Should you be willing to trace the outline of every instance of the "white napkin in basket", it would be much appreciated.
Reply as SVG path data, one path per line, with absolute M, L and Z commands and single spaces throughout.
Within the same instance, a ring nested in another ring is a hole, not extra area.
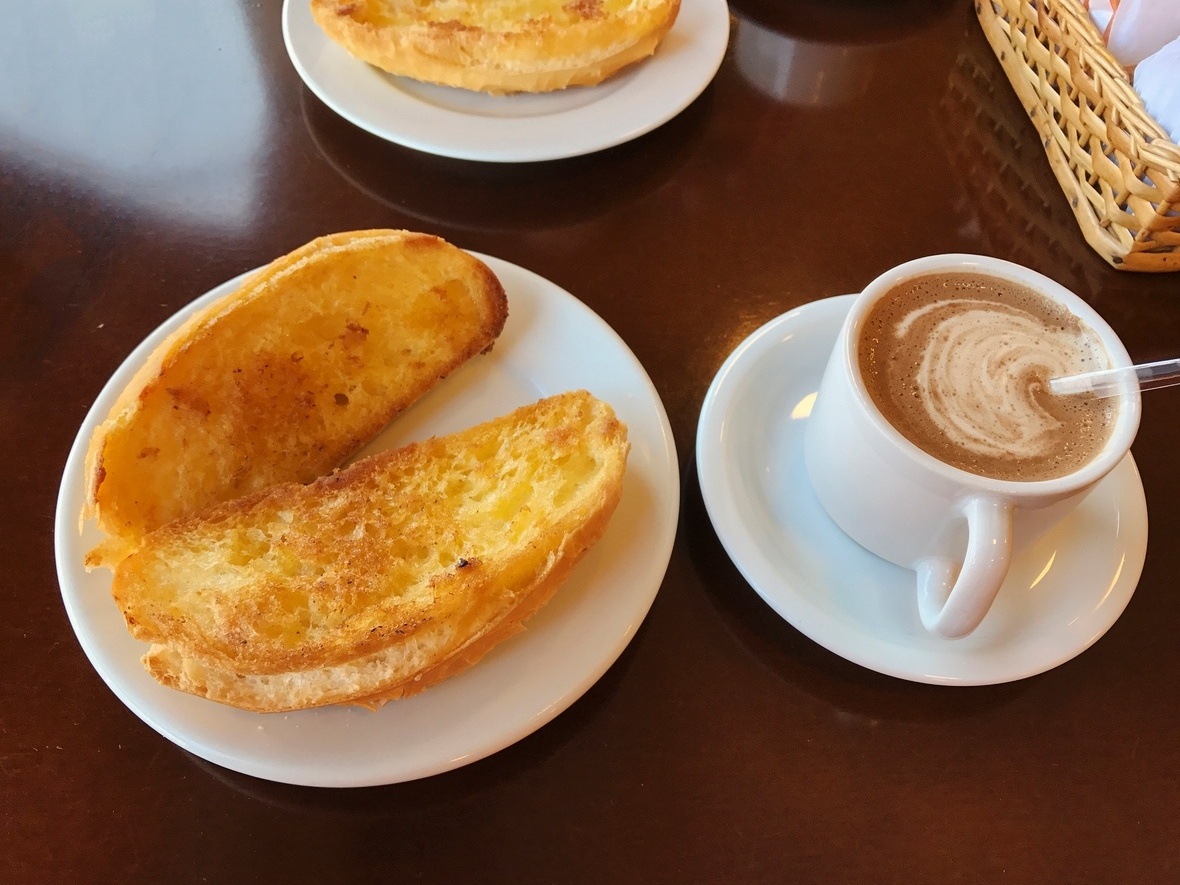
M 1109 50 L 1124 67 L 1133 68 L 1143 60 L 1180 36 L 1180 0 L 1090 0 L 1091 18 L 1098 22 L 1107 16 L 1106 10 L 1110 11 L 1107 22 L 1098 26 L 1103 30 Z
M 1133 84 L 1150 114 L 1169 134 L 1172 142 L 1180 144 L 1180 36 L 1139 63 L 1134 71 Z

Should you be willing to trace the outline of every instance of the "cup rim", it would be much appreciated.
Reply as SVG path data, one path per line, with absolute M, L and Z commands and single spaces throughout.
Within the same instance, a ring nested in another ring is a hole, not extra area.
M 1114 367 L 1130 366 L 1133 362 L 1116 332 L 1096 310 L 1079 296 L 1049 277 L 1024 266 L 1003 259 L 967 253 L 945 253 L 914 259 L 895 266 L 874 278 L 857 296 L 846 319 L 842 347 L 842 357 L 857 403 L 872 419 L 873 426 L 907 459 L 944 478 L 959 484 L 1012 497 L 1031 497 L 1080 490 L 1100 480 L 1120 463 L 1129 451 L 1138 430 L 1141 412 L 1141 399 L 1139 387 L 1130 381 L 1118 398 L 1123 402 L 1107 442 L 1096 456 L 1079 468 L 1062 476 L 1037 480 L 999 479 L 971 472 L 944 462 L 907 439 L 881 412 L 869 393 L 859 372 L 858 345 L 859 333 L 870 309 L 882 296 L 904 281 L 918 276 L 956 271 L 995 276 L 1024 285 L 1063 304 L 1098 336 Z

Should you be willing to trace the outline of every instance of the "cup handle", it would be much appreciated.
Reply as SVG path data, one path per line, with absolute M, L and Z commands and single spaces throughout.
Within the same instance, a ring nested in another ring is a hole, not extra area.
M 964 637 L 977 628 L 990 608 L 1007 575 L 1012 557 L 1013 508 L 1011 503 L 988 496 L 980 495 L 966 499 L 962 506 L 968 529 L 968 543 L 962 566 L 947 557 L 931 556 L 916 563 L 918 608 L 923 626 L 931 632 L 950 638 Z

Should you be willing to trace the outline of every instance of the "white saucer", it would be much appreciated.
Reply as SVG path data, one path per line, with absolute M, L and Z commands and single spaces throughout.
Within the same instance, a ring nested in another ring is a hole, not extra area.
M 840 296 L 806 305 L 772 320 L 747 338 L 722 365 L 705 398 L 698 426 L 697 461 L 704 502 L 722 544 L 744 577 L 776 612 L 804 634 L 836 654 L 872 670 L 917 682 L 963 685 L 1007 682 L 1040 673 L 1071 659 L 1090 646 L 1114 624 L 1131 598 L 1143 567 L 1147 537 L 1146 501 L 1138 472 L 1130 455 L 1058 526 L 1016 558 L 1013 569 L 981 626 L 965 639 L 949 640 L 928 635 L 917 618 L 914 574 L 877 558 L 847 538 L 824 513 L 811 489 L 802 458 L 802 434 L 824 366 L 854 296 Z
M 281 25 L 288 54 L 303 81 L 327 106 L 355 125 L 379 137 L 421 151 L 453 158 L 499 162 L 521 162 L 559 159 L 595 152 L 637 138 L 675 117 L 702 93 L 716 74 L 727 48 L 730 26 L 726 0 L 682 0 L 678 19 L 653 56 L 595 87 L 576 87 L 552 93 L 497 96 L 428 84 L 388 74 L 353 57 L 326 36 L 313 19 L 307 0 L 284 0 Z
M 394 783 L 457 768 L 510 745 L 553 719 L 592 686 L 625 649 L 651 606 L 669 562 L 678 519 L 679 475 L 673 435 L 661 400 L 636 357 L 606 323 L 573 296 L 535 274 L 501 260 L 480 256 L 498 276 L 508 294 L 509 319 L 492 352 L 474 358 L 393 423 L 368 451 L 461 429 L 551 394 L 583 387 L 611 404 L 628 427 L 631 447 L 622 500 L 604 536 L 523 632 L 495 649 L 474 668 L 409 699 L 392 703 L 376 712 L 341 707 L 268 715 L 245 712 L 161 687 L 145 671 L 139 661 L 147 646 L 132 639 L 111 596 L 109 571 L 85 572 L 81 561 L 98 537 L 93 525 L 79 535 L 85 450 L 95 426 L 105 418 L 116 396 L 155 345 L 193 311 L 232 290 L 242 278 L 229 281 L 198 299 L 161 326 L 130 355 L 102 391 L 78 432 L 64 471 L 55 520 L 57 568 L 66 610 L 84 651 L 108 686 L 143 721 L 186 750 L 226 768 L 274 781 L 317 786 L 355 786 Z

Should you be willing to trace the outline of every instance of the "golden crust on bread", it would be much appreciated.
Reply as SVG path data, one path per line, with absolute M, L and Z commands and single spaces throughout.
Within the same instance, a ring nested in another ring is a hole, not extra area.
M 412 0 L 310 0 L 313 17 L 328 36 L 352 55 L 387 72 L 428 82 L 494 93 L 545 92 L 580 85 L 595 85 L 627 66 L 653 54 L 676 20 L 681 0 L 440 0 L 426 4 Z
M 92 438 L 87 457 L 87 503 L 82 518 L 95 517 L 108 540 L 88 556 L 88 566 L 115 564 L 149 531 L 203 508 L 282 481 L 307 482 L 330 471 L 363 446 L 391 420 L 469 358 L 491 347 L 507 319 L 506 297 L 498 280 L 481 261 L 436 237 L 403 231 L 375 230 L 342 233 L 320 238 L 277 260 L 247 279 L 239 289 L 195 314 L 160 344 L 128 385 Z
M 153 533 L 114 570 L 113 594 L 134 637 L 153 644 L 143 663 L 162 684 L 247 709 L 276 712 L 343 702 L 374 707 L 422 689 L 473 664 L 546 602 L 574 565 L 601 536 L 620 498 L 628 448 L 626 429 L 608 405 L 581 391 L 554 396 L 473 428 L 369 457 L 308 485 L 282 484 L 172 523 Z

